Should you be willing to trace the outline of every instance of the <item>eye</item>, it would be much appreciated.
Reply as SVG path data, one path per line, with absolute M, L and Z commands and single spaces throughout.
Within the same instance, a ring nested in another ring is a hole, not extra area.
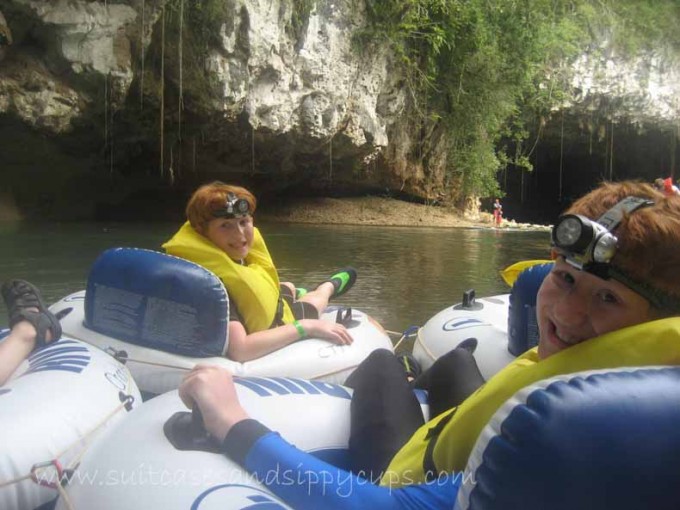
M 601 290 L 598 294 L 598 298 L 604 303 L 612 304 L 616 304 L 620 302 L 619 298 L 613 293 L 611 291 L 605 290 Z
M 576 281 L 574 277 L 570 272 L 566 271 L 553 271 L 554 278 L 557 280 L 557 284 L 564 287 L 570 287 L 574 285 Z

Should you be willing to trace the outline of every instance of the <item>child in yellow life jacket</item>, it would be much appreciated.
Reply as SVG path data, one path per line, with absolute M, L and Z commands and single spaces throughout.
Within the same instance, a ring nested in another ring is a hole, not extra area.
M 380 487 L 325 463 L 297 450 L 247 414 L 238 401 L 230 373 L 217 368 L 199 367 L 190 372 L 180 388 L 180 395 L 189 406 L 198 405 L 204 416 L 207 430 L 223 444 L 224 452 L 255 475 L 286 469 L 291 480 L 308 479 L 311 472 L 324 484 L 292 486 L 274 478 L 266 486 L 296 508 L 453 508 L 462 479 L 454 477 L 464 469 L 473 446 L 483 427 L 500 406 L 520 389 L 548 377 L 585 370 L 629 366 L 680 365 L 680 250 L 680 197 L 665 197 L 645 183 L 606 183 L 573 204 L 552 229 L 552 246 L 557 261 L 539 289 L 536 311 L 540 338 L 538 347 L 526 352 L 480 387 L 470 384 L 466 391 L 450 393 L 461 402 L 423 424 L 419 408 L 409 384 L 383 384 L 394 374 L 393 380 L 405 380 L 405 374 L 392 355 L 383 353 L 371 355 L 360 367 L 353 383 L 351 453 L 367 448 L 375 458 L 368 467 L 354 466 L 360 472 L 384 473 Z M 453 359 L 469 359 L 461 348 L 438 360 L 425 375 Z M 451 373 L 450 385 L 456 385 L 459 374 Z M 351 479 L 351 494 L 337 488 L 346 487 Z M 430 392 L 440 391 L 441 379 L 437 383 Z
M 233 360 L 243 362 L 260 357 L 308 336 L 328 340 L 340 345 L 351 344 L 352 338 L 344 325 L 330 323 L 318 319 L 332 297 L 339 296 L 350 289 L 356 278 L 356 271 L 350 267 L 344 268 L 295 301 L 296 290 L 293 284 L 279 281 L 278 274 L 263 238 L 252 222 L 257 203 L 255 197 L 245 188 L 214 182 L 199 188 L 190 199 L 186 211 L 188 220 L 163 247 L 170 254 L 195 262 L 216 274 L 224 284 L 230 300 L 229 341 L 227 355 Z M 283 299 L 282 290 L 289 298 Z

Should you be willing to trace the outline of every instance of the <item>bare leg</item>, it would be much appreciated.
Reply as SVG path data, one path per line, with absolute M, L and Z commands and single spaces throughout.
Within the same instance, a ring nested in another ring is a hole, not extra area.
M 315 307 L 320 315 L 321 315 L 328 305 L 329 300 L 336 290 L 331 282 L 324 282 L 315 289 L 304 295 L 299 301 L 310 303 Z
M 4 384 L 25 358 L 35 349 L 41 347 L 51 340 L 59 339 L 62 331 L 58 320 L 48 309 L 42 298 L 38 289 L 30 283 L 23 280 L 10 280 L 3 283 L 0 290 L 9 314 L 10 333 L 0 344 L 0 385 Z
M 4 340 L 0 342 L 0 386 L 4 384 L 21 363 L 32 352 L 35 347 L 36 339 L 36 330 L 28 321 L 23 321 L 15 324 L 10 333 Z M 51 340 L 51 334 L 49 331 L 46 336 L 47 340 Z

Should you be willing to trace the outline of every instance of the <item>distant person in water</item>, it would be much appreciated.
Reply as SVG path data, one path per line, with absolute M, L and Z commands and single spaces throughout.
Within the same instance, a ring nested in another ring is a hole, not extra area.
M 257 203 L 255 197 L 246 188 L 214 182 L 200 187 L 189 200 L 186 210 L 188 220 L 163 247 L 170 254 L 195 262 L 216 274 L 224 283 L 230 302 L 228 358 L 241 362 L 258 358 L 306 337 L 321 338 L 340 345 L 351 344 L 353 340 L 344 325 L 319 320 L 330 299 L 342 295 L 352 287 L 356 279 L 356 270 L 350 267 L 341 269 L 310 291 L 298 289 L 290 282 L 280 282 L 278 274 L 263 238 L 252 222 Z
M 8 335 L 0 341 L 0 386 L 4 384 L 19 366 L 33 351 L 59 339 L 62 331 L 59 321 L 47 308 L 37 288 L 25 280 L 10 280 L 2 284 L 1 290 L 3 300 L 8 311 L 10 331 Z
M 667 179 L 658 178 L 655 180 L 654 185 L 655 188 L 663 193 L 667 196 L 676 195 L 680 195 L 680 190 L 673 182 L 672 177 L 665 178 Z
M 494 224 L 497 228 L 501 226 L 503 214 L 502 205 L 500 202 L 499 198 L 496 198 L 493 207 Z

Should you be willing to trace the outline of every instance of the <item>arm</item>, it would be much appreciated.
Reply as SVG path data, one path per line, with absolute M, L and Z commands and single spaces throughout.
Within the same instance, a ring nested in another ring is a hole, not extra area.
M 242 323 L 232 319 L 229 323 L 229 341 L 227 356 L 234 361 L 243 362 L 256 359 L 302 339 L 296 327 L 292 323 L 249 334 L 248 335 Z M 352 337 L 344 326 L 316 319 L 303 319 L 298 322 L 304 329 L 308 337 L 325 339 L 339 345 L 350 345 L 353 341 Z
M 411 485 L 395 489 L 374 485 L 371 481 L 331 465 L 297 449 L 255 420 L 244 420 L 236 424 L 227 435 L 223 443 L 225 453 L 245 468 L 276 495 L 297 510 L 317 509 L 334 510 L 377 508 L 385 510 L 411 510 L 453 508 L 462 477 L 441 477 L 429 484 Z M 238 452 L 245 452 L 245 457 L 240 457 Z
M 190 408 L 196 403 L 202 412 L 206 429 L 222 442 L 225 453 L 253 474 L 275 494 L 297 509 L 354 509 L 371 508 L 417 510 L 453 507 L 460 484 L 460 477 L 443 476 L 430 484 L 413 485 L 397 489 L 376 486 L 365 479 L 321 461 L 311 455 L 296 449 L 258 422 L 250 419 L 238 401 L 231 374 L 220 368 L 202 366 L 195 369 L 186 377 L 179 389 L 179 395 Z

